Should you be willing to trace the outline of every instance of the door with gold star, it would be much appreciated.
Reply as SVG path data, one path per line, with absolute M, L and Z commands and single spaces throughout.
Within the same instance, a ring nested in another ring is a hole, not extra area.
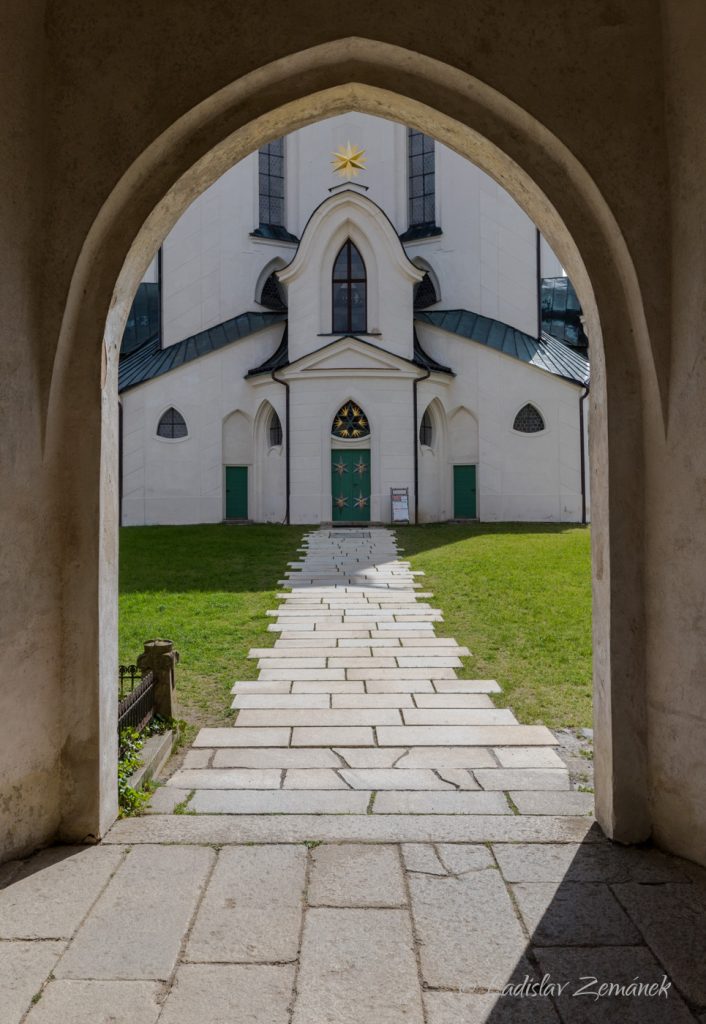
M 370 451 L 357 449 L 348 451 L 338 449 L 331 452 L 332 477 L 332 522 L 353 522 L 370 521 L 370 498 L 371 488 L 370 465 Z

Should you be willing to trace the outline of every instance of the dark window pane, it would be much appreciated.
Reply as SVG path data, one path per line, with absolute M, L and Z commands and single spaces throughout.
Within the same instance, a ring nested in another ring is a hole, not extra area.
M 411 155 L 421 154 L 423 147 L 423 137 L 421 133 L 410 130 L 409 135 L 409 151 Z
M 270 419 L 269 428 L 269 439 L 270 447 L 275 447 L 282 444 L 283 435 L 281 422 L 277 413 L 273 411 Z
M 432 445 L 433 433 L 431 418 L 427 410 L 423 415 L 420 427 L 420 444 L 429 447 Z
M 185 421 L 182 415 L 175 408 L 170 408 L 164 413 L 160 419 L 157 430 L 158 436 L 172 439 L 177 438 L 186 437 L 188 433 Z
M 368 436 L 370 432 L 368 419 L 363 410 L 353 402 L 348 401 L 334 417 L 332 425 L 331 432 L 334 436 L 346 439 L 354 439 Z
M 353 244 L 350 243 L 350 263 L 351 277 L 354 279 L 365 279 L 365 269 L 363 261 L 358 250 Z
M 433 173 L 435 168 L 434 159 L 434 154 L 433 150 L 425 154 L 422 158 L 422 163 L 423 169 L 425 173 L 429 172 Z
M 533 433 L 542 431 L 545 427 L 544 421 L 540 413 L 532 404 L 528 403 L 517 413 L 512 427 L 517 431 L 527 433 Z
M 424 219 L 424 201 L 420 198 L 415 198 L 410 201 L 410 220 L 412 224 L 416 224 L 423 223 Z
M 349 308 L 348 299 L 348 283 L 335 283 L 333 290 L 333 332 L 344 332 L 348 330 L 348 312 Z
M 333 276 L 334 280 L 346 280 L 348 276 L 348 253 L 347 246 L 344 244 L 337 257 L 334 266 Z

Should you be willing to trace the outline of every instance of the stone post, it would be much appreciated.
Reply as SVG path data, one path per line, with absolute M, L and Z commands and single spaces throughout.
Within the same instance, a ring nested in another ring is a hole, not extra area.
M 154 713 L 165 719 L 173 718 L 173 708 L 172 699 L 175 686 L 175 667 L 179 660 L 179 652 L 174 649 L 173 642 L 161 639 L 156 639 L 144 643 L 144 651 L 137 659 L 137 664 L 143 675 L 150 671 L 154 673 Z

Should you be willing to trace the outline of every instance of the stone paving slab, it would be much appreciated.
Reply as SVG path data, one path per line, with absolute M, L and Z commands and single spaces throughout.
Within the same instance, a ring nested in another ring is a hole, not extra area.
M 122 862 L 121 854 L 103 847 L 67 847 L 50 848 L 37 854 L 32 860 L 18 866 L 10 886 L 0 889 L 0 939 L 50 939 L 67 938 L 72 935 Z
M 515 790 L 510 794 L 513 801 L 521 814 L 545 815 L 584 815 L 591 814 L 593 810 L 593 794 L 572 791 L 568 792 L 522 791 Z
M 382 790 L 454 790 L 453 785 L 443 781 L 432 770 L 403 770 L 396 768 L 360 768 L 358 769 L 341 769 L 340 775 L 353 789 Z
M 510 769 L 527 768 L 557 768 L 564 769 L 566 766 L 556 751 L 549 748 L 539 748 L 525 747 L 510 748 L 498 747 L 492 750 L 501 767 Z
M 483 993 L 475 994 L 439 991 L 428 991 L 423 994 L 427 1024 L 560 1024 L 559 1017 L 549 998 L 528 998 L 518 999 Z
M 434 688 L 437 693 L 482 693 L 499 692 L 502 690 L 496 680 L 442 679 L 437 677 L 434 682 Z
M 569 881 L 618 883 L 635 881 L 653 884 L 688 882 L 689 878 L 683 871 L 682 862 L 653 850 L 615 846 L 607 842 L 594 844 L 568 845 L 539 844 L 494 845 L 494 853 L 505 878 L 510 882 L 552 882 Z
M 249 846 L 226 848 L 220 851 L 209 885 L 194 922 L 186 948 L 185 959 L 194 962 L 218 963 L 229 962 L 278 962 L 293 961 L 297 959 L 302 919 L 307 857 L 304 846 Z
M 569 790 L 569 776 L 565 767 L 546 769 L 511 769 L 497 768 L 476 770 L 475 777 L 484 790 L 540 790 L 544 791 L 561 790 Z
M 335 752 L 345 763 L 349 768 L 391 768 L 399 758 L 405 754 L 405 748 L 354 748 L 336 748 Z
M 334 747 L 347 745 L 351 746 L 370 747 L 374 745 L 374 735 L 371 727 L 325 727 L 295 727 L 292 731 L 292 746 L 325 746 Z
M 315 710 L 304 709 L 268 710 L 246 710 L 240 711 L 235 728 L 252 727 L 298 726 L 323 727 L 380 726 L 401 724 L 402 720 L 399 711 L 395 709 L 351 709 L 345 710 L 337 709 Z
M 408 902 L 398 851 L 395 846 L 347 844 L 343 845 L 324 845 L 313 850 L 307 903 L 312 906 L 361 907 L 401 906 Z
M 158 983 L 142 981 L 105 981 L 53 980 L 46 986 L 39 1001 L 34 1005 L 26 1019 L 27 1024 L 57 1024 L 61 1022 L 73 1024 L 155 1024 L 162 1008 L 161 999 L 161 987 Z M 8 1024 L 3 1016 L 3 1024 Z
M 503 793 L 488 793 L 480 791 L 465 792 L 398 792 L 384 791 L 378 793 L 372 811 L 377 814 L 422 814 L 503 815 L 512 813 Z
M 253 749 L 243 748 L 228 749 L 224 748 L 214 751 L 213 768 L 274 768 L 278 769 L 297 768 L 337 768 L 341 766 L 340 759 L 330 749 L 258 748 Z
M 351 694 L 331 695 L 331 708 L 338 709 L 409 708 L 414 707 L 412 694 L 382 694 L 367 693 L 363 694 Z
M 196 791 L 189 804 L 189 810 L 199 814 L 255 815 L 282 814 L 310 815 L 327 814 L 366 814 L 371 792 L 336 791 L 332 790 L 311 791 L 279 790 L 211 790 L 201 789 Z
M 290 1024 L 290 1008 L 295 976 L 295 965 L 225 964 L 183 964 L 177 971 L 175 983 L 166 1000 L 159 1024 Z
M 303 938 L 302 957 L 292 1024 L 360 1024 L 365 1021 L 378 1024 L 424 1024 L 412 933 L 407 913 L 403 910 L 387 909 L 349 909 L 315 908 L 307 913 Z
M 283 784 L 284 789 L 304 790 L 343 789 L 343 790 L 351 788 L 335 770 L 330 768 L 312 769 L 287 769 Z
M 633 945 L 641 943 L 640 934 L 605 883 L 562 882 L 558 883 L 519 883 L 512 886 L 513 896 L 534 946 L 582 946 Z
M 289 728 L 222 728 L 202 728 L 193 742 L 195 747 L 261 747 L 288 746 L 291 732 Z
M 509 709 L 498 708 L 486 709 L 454 709 L 416 708 L 409 710 L 403 710 L 402 715 L 405 725 L 416 726 L 432 725 L 449 726 L 480 725 L 513 725 L 517 724 L 515 717 Z
M 307 681 L 295 681 L 292 685 L 292 692 L 295 694 L 319 693 L 338 694 L 363 694 L 365 691 L 365 684 L 361 681 L 354 681 L 350 680 L 340 681 L 329 681 L 309 680 Z
M 29 1006 L 32 999 L 40 989 L 54 967 L 65 947 L 65 943 L 57 941 L 14 941 L 0 943 L 0 1019 L 3 1024 L 19 1024 Z
M 509 745 L 516 743 L 523 746 L 532 744 L 543 745 L 554 741 L 551 733 L 543 726 L 499 725 L 479 725 L 475 726 L 382 726 L 377 729 L 378 744 L 382 746 L 392 745 L 439 746 L 493 746 L 498 744 Z M 561 811 L 546 811 L 546 813 L 561 813 Z
M 235 709 L 255 709 L 262 710 L 298 708 L 303 709 L 325 709 L 330 707 L 328 696 L 315 694 L 257 694 L 253 693 L 239 694 L 236 690 L 236 696 L 231 705 Z
M 491 698 L 486 693 L 460 693 L 450 694 L 428 693 L 417 693 L 414 697 L 417 708 L 434 709 L 467 709 L 494 708 Z
M 193 789 L 254 789 L 261 790 L 270 788 L 279 789 L 282 779 L 282 771 L 274 768 L 208 768 L 179 770 L 168 780 L 167 786 L 175 786 L 189 791 Z
M 140 847 L 128 853 L 124 861 L 93 908 L 54 972 L 57 978 L 96 980 L 165 980 L 169 978 L 177 960 L 182 940 L 213 864 L 215 853 L 207 847 L 160 846 L 150 848 Z M 165 879 L 168 879 L 169 900 L 165 900 Z
M 462 768 L 471 769 L 496 767 L 491 751 L 484 747 L 438 747 L 430 746 L 428 747 L 411 747 L 396 763 L 397 768 Z
M 454 842 L 527 843 L 605 843 L 603 835 L 589 818 L 504 815 L 385 815 L 369 814 L 242 815 L 230 817 L 217 814 L 139 817 L 116 821 L 104 840 L 104 844 L 182 844 L 211 843 L 215 844 L 323 842 L 356 841 L 379 842 Z

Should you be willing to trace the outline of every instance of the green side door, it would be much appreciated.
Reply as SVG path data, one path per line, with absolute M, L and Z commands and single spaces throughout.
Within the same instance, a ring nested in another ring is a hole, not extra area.
M 227 466 L 225 470 L 226 476 L 226 519 L 239 519 L 244 520 L 248 518 L 248 466 Z
M 476 480 L 476 465 L 453 465 L 454 519 L 477 519 Z
M 332 506 L 332 522 L 370 522 L 370 497 L 371 493 L 370 450 L 332 450 L 331 455 Z

